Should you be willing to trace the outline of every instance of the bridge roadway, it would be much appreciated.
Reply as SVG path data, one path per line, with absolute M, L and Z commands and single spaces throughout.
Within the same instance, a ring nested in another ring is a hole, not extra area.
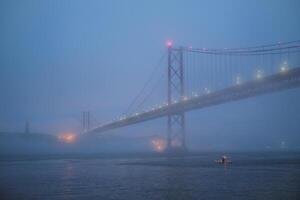
M 300 85 L 300 67 L 296 67 L 298 68 L 290 69 L 287 71 L 264 77 L 258 80 L 253 80 L 246 82 L 213 92 L 184 100 L 161 107 L 151 111 L 144 112 L 118 120 L 109 123 L 103 124 L 99 126 L 88 131 L 87 133 L 97 133 L 142 122 L 149 120 L 158 118 L 166 116 L 169 114 L 175 114 L 180 112 L 184 112 L 196 109 L 199 109 L 221 104 L 228 102 L 240 100 L 256 96 L 284 90 L 299 87 Z

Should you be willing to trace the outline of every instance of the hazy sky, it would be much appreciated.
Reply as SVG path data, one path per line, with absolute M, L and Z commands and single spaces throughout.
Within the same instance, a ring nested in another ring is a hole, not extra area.
M 300 0 L 262 0 L 240 1 L 236 0 L 220 1 L 159 1 L 143 1 L 139 0 L 133 1 L 75 1 L 20 1 L 2 0 L 0 4 L 0 89 L 1 93 L 0 112 L 0 130 L 22 130 L 26 119 L 30 121 L 33 130 L 53 133 L 69 130 L 77 130 L 81 110 L 91 110 L 98 121 L 105 121 L 120 114 L 128 105 L 141 88 L 155 65 L 165 50 L 165 41 L 170 38 L 177 44 L 216 48 L 250 46 L 277 42 L 298 40 L 300 36 Z M 210 136 L 225 138 L 230 137 L 232 142 L 237 138 L 249 137 L 253 134 L 261 137 L 252 137 L 253 140 L 267 140 L 269 134 L 275 133 L 273 139 L 292 141 L 297 145 L 300 141 L 299 130 L 300 101 L 299 89 L 269 96 L 221 106 L 193 112 L 187 116 L 190 136 L 196 140 L 204 137 L 214 139 Z M 132 128 L 137 132 L 141 130 L 159 130 L 162 135 L 166 125 L 164 119 L 156 123 L 149 123 Z M 126 128 L 118 131 L 130 132 Z

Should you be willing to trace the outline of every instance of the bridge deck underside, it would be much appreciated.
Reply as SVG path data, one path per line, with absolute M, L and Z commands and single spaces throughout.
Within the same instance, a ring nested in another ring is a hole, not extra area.
M 299 87 L 300 85 L 300 66 L 283 73 L 280 73 L 265 77 L 259 80 L 250 81 L 214 92 L 196 97 L 191 98 L 187 100 L 178 102 L 152 111 L 141 113 L 136 116 L 127 117 L 127 118 L 106 124 L 102 125 L 91 130 L 87 133 L 97 133 L 113 129 L 130 125 L 166 116 L 170 114 L 174 114 L 191 110 L 204 108 L 225 103 L 227 102 L 241 100 L 247 98 L 270 93 L 287 89 Z

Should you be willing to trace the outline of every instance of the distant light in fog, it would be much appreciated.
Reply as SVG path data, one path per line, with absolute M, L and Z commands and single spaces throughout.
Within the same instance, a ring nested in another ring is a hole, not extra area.
M 287 61 L 284 61 L 280 68 L 280 72 L 283 73 L 287 72 L 288 70 L 288 65 Z
M 173 41 L 171 40 L 167 40 L 166 45 L 169 49 L 170 48 L 173 46 Z
M 289 69 L 285 66 L 282 66 L 280 69 L 281 72 L 287 72 L 288 70 Z
M 196 92 L 192 92 L 192 96 L 194 97 L 198 97 L 198 94 Z
M 256 79 L 259 80 L 263 78 L 263 74 L 262 70 L 257 70 L 256 75 Z
M 206 94 L 210 94 L 211 91 L 207 88 L 204 88 L 204 90 Z
M 188 100 L 188 97 L 187 96 L 183 96 L 182 100 L 183 98 L 183 102 L 184 101 Z
M 236 79 L 236 85 L 240 85 L 242 82 L 242 80 L 240 76 L 237 76 Z
M 153 147 L 156 152 L 161 152 L 165 150 L 166 146 L 166 141 L 164 139 L 160 138 L 154 138 L 156 139 L 152 139 L 151 142 L 151 143 Z
M 77 135 L 76 135 L 72 133 L 65 133 L 58 135 L 58 139 L 62 142 L 67 143 L 74 143 L 77 139 Z

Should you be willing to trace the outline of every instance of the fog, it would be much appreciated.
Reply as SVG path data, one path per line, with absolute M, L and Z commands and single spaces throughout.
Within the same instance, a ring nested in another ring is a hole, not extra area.
M 82 135 L 81 116 L 83 111 L 90 111 L 92 128 L 120 116 L 143 87 L 162 55 L 167 51 L 165 44 L 170 38 L 177 45 L 211 48 L 230 48 L 254 46 L 299 40 L 300 30 L 299 22 L 300 16 L 299 10 L 300 2 L 296 0 L 274 1 L 265 0 L 243 1 L 137 1 L 55 1 L 0 1 L 0 8 L 0 92 L 0 150 L 1 154 L 64 153 L 95 153 L 156 152 L 152 141 L 166 138 L 167 120 L 163 118 L 145 122 L 93 135 Z M 300 150 L 300 89 L 293 89 L 285 91 L 224 104 L 199 110 L 194 110 L 186 113 L 187 148 L 192 151 L 275 151 Z M 65 134 L 73 134 L 77 137 L 71 143 L 58 137 Z M 25 121 L 29 121 L 29 133 L 25 133 Z M 161 95 L 161 101 L 166 101 L 166 93 Z M 162 70 L 167 68 L 166 60 L 162 63 L 166 66 Z

